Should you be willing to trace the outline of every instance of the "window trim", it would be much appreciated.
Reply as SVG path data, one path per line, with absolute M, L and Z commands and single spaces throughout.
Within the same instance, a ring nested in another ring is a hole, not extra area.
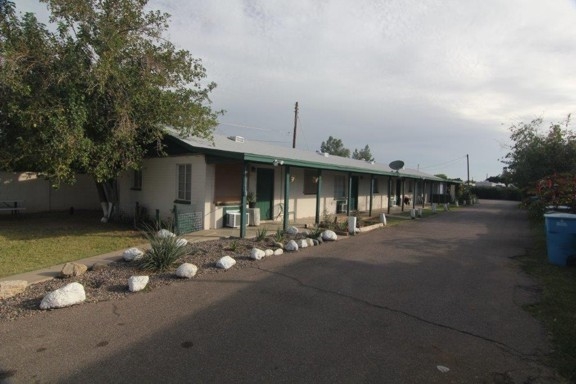
M 182 204 L 190 204 L 192 199 L 192 193 L 191 189 L 192 181 L 191 183 L 192 175 L 192 163 L 182 163 L 176 165 L 176 197 L 175 202 Z M 181 191 L 181 170 L 184 169 L 184 179 L 183 183 L 185 188 Z M 180 193 L 183 192 L 183 194 Z

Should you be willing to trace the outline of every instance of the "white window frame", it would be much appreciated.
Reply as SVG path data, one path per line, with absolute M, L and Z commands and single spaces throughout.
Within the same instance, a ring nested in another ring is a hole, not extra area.
M 185 202 L 190 203 L 192 194 L 191 195 L 192 164 L 188 163 L 183 164 L 177 164 L 176 171 L 176 200 L 180 202 Z

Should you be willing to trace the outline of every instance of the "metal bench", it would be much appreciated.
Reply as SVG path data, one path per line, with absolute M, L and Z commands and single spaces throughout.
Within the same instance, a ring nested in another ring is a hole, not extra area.
M 13 214 L 17 214 L 22 211 L 26 209 L 23 205 L 23 201 L 21 200 L 6 200 L 4 201 L 0 201 L 0 211 L 9 211 Z

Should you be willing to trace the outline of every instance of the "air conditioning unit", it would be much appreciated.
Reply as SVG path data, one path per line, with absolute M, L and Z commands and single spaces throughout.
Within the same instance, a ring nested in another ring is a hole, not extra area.
M 227 212 L 226 222 L 226 226 L 234 228 L 236 228 L 240 227 L 240 211 L 231 211 Z M 250 214 L 246 213 L 246 225 L 248 225 L 249 221 L 249 215 Z

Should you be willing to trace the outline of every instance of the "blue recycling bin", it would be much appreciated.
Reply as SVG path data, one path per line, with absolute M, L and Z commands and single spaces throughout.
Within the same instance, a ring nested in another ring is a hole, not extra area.
M 576 257 L 576 214 L 562 213 L 555 212 L 545 214 L 547 249 L 548 259 L 550 263 L 560 266 L 566 266 L 569 259 Z

